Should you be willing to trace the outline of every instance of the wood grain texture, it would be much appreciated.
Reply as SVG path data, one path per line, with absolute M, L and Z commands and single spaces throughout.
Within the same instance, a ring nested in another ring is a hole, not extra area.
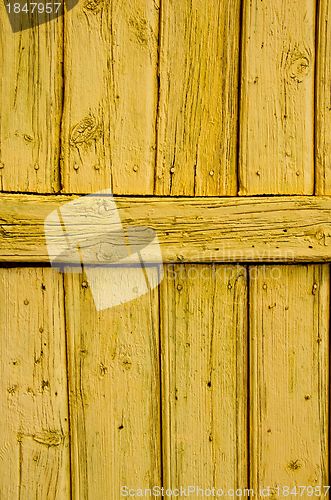
M 0 122 L 0 191 L 55 192 L 60 190 L 59 167 L 59 154 L 60 124 L 62 104 L 62 18 L 41 25 L 37 28 L 13 33 L 3 4 L 0 14 L 0 34 L 0 107 L 1 111 Z
M 312 194 L 314 189 L 314 62 L 315 2 L 310 0 L 244 0 L 242 56 L 241 107 L 240 130 L 239 195 L 265 194 Z
M 0 497 L 4 499 L 16 499 L 49 498 L 63 500 L 70 499 L 69 447 L 65 339 L 63 304 L 63 283 L 62 276 L 49 269 L 3 268 L 0 271 L 0 348 L 1 352 L 0 371 L 1 396 L 0 401 L 0 425 L 1 429 L 0 450 Z
M 161 314 L 163 404 L 164 482 L 167 487 L 179 487 L 183 485 L 198 485 L 203 488 L 246 488 L 248 483 L 247 472 L 247 305 L 246 270 L 240 266 L 231 267 L 206 265 L 168 265 L 161 287 Z M 203 498 L 197 491 L 191 498 Z
M 263 266 L 250 268 L 250 312 L 251 390 L 251 473 L 252 487 L 286 485 L 290 486 L 301 485 L 321 486 L 328 485 L 328 443 L 329 351 L 330 282 L 328 266 L 318 265 L 314 266 Z
M 316 195 L 331 194 L 331 133 L 330 129 L 331 117 L 331 93 L 330 89 L 331 79 L 331 5 L 329 0 L 320 0 L 319 3 L 317 42 L 316 81 L 316 114 L 315 118 L 316 122 Z
M 157 95 L 158 36 L 159 0 L 113 0 L 109 2 L 82 1 L 66 15 L 65 30 L 65 97 L 63 123 L 62 152 L 63 192 L 77 193 L 94 192 L 111 186 L 115 194 L 152 194 L 154 186 Z
M 236 178 L 237 121 L 239 46 L 240 0 L 232 0 L 224 2 L 220 0 L 181 0 L 181 2 L 169 1 L 161 2 L 160 75 L 160 94 L 158 120 L 156 194 L 169 195 L 233 195 L 237 193 Z
M 114 197 L 124 230 L 133 227 L 147 227 L 156 231 L 161 249 L 163 262 L 243 262 L 298 261 L 318 262 L 331 260 L 331 198 L 327 197 L 297 197 L 245 198 L 179 198 L 173 199 L 148 197 L 142 198 Z M 2 195 L 0 213 L 0 261 L 29 262 L 49 262 L 44 233 L 44 221 L 49 214 L 64 203 L 78 198 L 67 196 Z M 73 211 L 72 225 L 68 223 L 67 232 L 75 235 L 76 241 L 90 250 L 89 262 L 107 263 L 107 252 L 102 251 L 103 259 L 97 257 L 99 245 L 112 243 L 111 236 L 112 222 L 107 212 L 98 210 L 107 197 L 87 197 L 78 212 Z M 84 205 L 89 214 L 95 214 L 95 223 L 76 225 L 76 214 L 82 215 Z M 59 228 L 55 223 L 49 233 L 60 240 Z M 153 262 L 156 257 L 152 246 L 150 254 L 146 256 L 147 261 Z M 70 257 L 69 262 L 76 261 Z
M 96 311 L 88 283 L 78 274 L 65 275 L 69 356 L 70 416 L 72 434 L 72 457 L 73 497 L 78 500 L 120 498 L 121 486 L 148 488 L 160 483 L 160 397 L 158 311 L 158 299 L 156 290 L 133 301 L 100 312 Z M 127 280 L 135 279 L 136 269 L 128 269 Z

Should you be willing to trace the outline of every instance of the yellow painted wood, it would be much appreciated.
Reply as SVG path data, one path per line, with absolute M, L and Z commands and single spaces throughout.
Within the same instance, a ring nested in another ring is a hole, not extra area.
M 330 90 L 331 76 L 331 5 L 329 0 L 320 0 L 319 4 L 317 52 L 317 56 L 316 95 L 316 195 L 331 194 L 331 129 L 330 125 L 331 121 L 331 94 Z
M 238 89 L 240 0 L 223 1 L 219 0 L 181 0 L 180 2 L 170 1 L 161 2 L 160 77 L 160 98 L 158 112 L 157 168 L 156 177 L 156 193 L 164 195 L 236 195 L 236 179 L 237 113 Z
M 125 231 L 130 227 L 149 227 L 156 231 L 161 248 L 163 262 L 268 262 L 272 261 L 287 262 L 314 262 L 331 261 L 331 197 L 293 197 L 209 198 L 185 198 L 175 199 L 151 197 L 115 197 L 117 208 Z M 73 196 L 54 196 L 2 195 L 0 203 L 0 262 L 49 262 L 44 233 L 44 222 L 48 214 L 66 202 L 74 200 Z M 85 200 L 86 211 L 95 214 L 95 225 L 77 224 L 77 220 L 82 220 L 82 207 L 73 212 L 72 223 L 67 225 L 67 234 L 75 233 L 84 249 L 86 263 L 107 262 L 107 253 L 104 245 L 101 253 L 97 251 L 101 242 L 107 242 L 112 249 L 111 221 L 106 212 L 99 211 L 99 197 L 90 197 Z M 146 259 L 153 263 L 158 255 L 153 246 Z M 54 224 L 51 234 L 58 238 L 60 228 Z M 75 263 L 75 258 L 63 258 Z M 100 260 L 97 255 L 102 255 L 104 260 Z M 62 244 L 68 245 L 66 239 Z
M 0 383 L 1 387 L 0 410 L 0 426 L 1 430 L 0 447 L 0 498 L 7 499 L 49 498 L 63 500 L 70 499 L 69 448 L 64 314 L 63 309 L 63 282 L 61 276 L 50 269 L 2 268 L 0 272 L 0 348 L 1 352 L 0 365 Z
M 66 15 L 65 32 L 65 99 L 63 123 L 62 156 L 63 191 L 76 193 L 93 192 L 112 186 L 113 192 L 119 194 L 152 194 L 154 185 L 155 159 L 155 129 L 157 102 L 157 71 L 159 2 L 151 0 L 113 0 L 109 2 L 80 2 Z
M 314 64 L 315 2 L 310 0 L 244 0 L 242 48 L 242 63 L 240 135 L 239 188 L 239 195 L 268 194 L 312 194 L 314 189 Z
M 316 141 L 316 194 L 330 195 L 330 0 L 180 0 L 117 0 L 107 1 L 81 1 L 61 19 L 13 35 L 3 9 L 0 14 L 0 110 L 0 191 L 48 193 L 92 193 L 111 186 L 116 194 L 149 196 L 115 198 L 124 228 L 148 226 L 158 233 L 164 263 L 170 263 L 160 289 L 112 309 L 97 312 L 87 280 L 78 274 L 65 275 L 65 298 L 62 276 L 51 269 L 0 269 L 0 383 L 3 391 L 0 400 L 0 498 L 120 499 L 120 487 L 178 486 L 188 484 L 237 488 L 281 485 L 327 485 L 329 461 L 329 347 L 330 285 L 328 266 L 251 266 L 249 302 L 245 267 L 205 265 L 209 262 L 319 262 L 331 260 L 331 198 L 304 196 L 250 198 L 255 194 L 314 194 L 314 133 Z M 43 225 L 48 214 L 76 196 L 41 196 L 16 194 L 0 197 L 0 262 L 49 263 Z M 77 211 L 67 233 L 75 231 L 90 248 L 89 263 L 104 237 L 111 243 L 111 226 L 97 208 L 98 197 L 90 200 L 87 209 L 95 214 L 95 226 L 77 225 Z M 317 38 L 316 113 L 314 117 L 315 5 L 318 9 Z M 240 110 L 238 106 L 239 38 L 242 42 Z M 69 386 L 72 478 L 70 472 L 67 382 Z M 250 306 L 250 346 L 247 337 L 247 302 Z M 239 187 L 235 168 L 239 146 Z M 66 380 L 66 339 L 69 371 Z M 191 196 L 170 199 L 160 195 Z M 93 245 L 86 238 L 96 233 Z M 239 24 L 243 4 L 243 30 Z M 137 272 L 131 268 L 128 280 Z
M 251 420 L 250 425 L 251 447 L 251 486 L 255 488 L 266 486 L 274 488 L 278 485 L 304 485 L 319 486 L 328 485 L 328 452 L 329 340 L 330 293 L 329 267 L 321 265 L 311 266 L 263 266 L 250 268 L 250 396 Z
M 73 495 L 76 500 L 120 498 L 121 486 L 148 488 L 160 483 L 160 409 L 158 303 L 156 290 L 133 301 L 97 313 L 88 283 L 79 274 L 67 274 L 65 278 L 69 354 L 70 418 L 71 423 Z M 126 279 L 134 279 L 137 269 L 130 268 Z
M 41 25 L 37 28 L 14 33 L 12 31 L 4 5 L 2 4 L 0 14 L 0 47 L 0 110 L 0 191 L 56 192 L 60 189 L 59 176 L 59 143 L 62 100 L 62 76 L 61 72 L 62 50 L 62 18 Z
M 163 446 L 164 482 L 167 487 L 179 487 L 183 485 L 198 485 L 205 488 L 247 488 L 246 420 L 247 410 L 247 303 L 246 270 L 241 266 L 183 265 L 168 265 L 161 289 L 162 386 L 163 390 Z M 203 498 L 197 491 L 191 498 Z

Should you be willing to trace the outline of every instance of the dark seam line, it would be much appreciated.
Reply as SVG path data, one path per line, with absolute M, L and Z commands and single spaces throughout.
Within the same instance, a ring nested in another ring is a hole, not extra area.
M 243 49 L 242 45 L 243 43 L 243 9 L 244 7 L 243 0 L 240 1 L 239 26 L 239 30 L 238 53 L 238 71 L 237 76 L 238 80 L 237 109 L 237 130 L 236 139 L 237 143 L 236 156 L 236 191 L 238 197 L 241 185 L 240 187 L 240 141 L 241 123 L 240 119 L 241 111 L 241 92 L 242 88 L 241 84 L 242 76 L 242 59 Z
M 62 275 L 63 295 L 64 320 L 65 340 L 65 349 L 66 361 L 65 359 L 66 367 L 66 377 L 67 399 L 68 423 L 68 434 L 69 456 L 69 479 L 70 495 L 70 499 L 73 499 L 73 489 L 72 466 L 72 456 L 73 452 L 72 447 L 72 440 L 71 417 L 70 392 L 69 373 L 69 347 L 68 334 L 69 334 L 67 326 L 66 309 L 66 297 L 65 278 L 65 274 Z
M 320 7 L 320 0 L 316 0 L 315 25 L 315 38 L 314 51 L 315 49 L 314 58 L 314 68 L 313 91 L 313 185 L 314 183 L 313 192 L 316 197 L 316 192 L 317 188 L 316 184 L 317 178 L 316 171 L 317 139 L 317 130 L 316 125 L 317 121 L 316 118 L 318 109 L 317 106 L 317 86 L 318 78 L 317 80 L 318 64 L 318 60 L 319 36 L 319 29 Z
M 157 88 L 157 98 L 155 120 L 155 146 L 154 169 L 154 179 L 153 192 L 155 195 L 157 184 L 157 176 L 158 156 L 159 134 L 158 126 L 160 111 L 161 86 L 160 81 L 161 56 L 161 42 L 162 36 L 161 38 L 162 20 L 162 0 L 160 0 L 159 9 L 158 31 L 157 66 L 156 82 Z

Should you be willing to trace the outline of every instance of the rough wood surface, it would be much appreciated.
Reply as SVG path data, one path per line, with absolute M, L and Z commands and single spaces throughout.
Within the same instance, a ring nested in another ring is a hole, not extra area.
M 65 500 L 70 498 L 69 444 L 68 428 L 67 393 L 63 288 L 62 276 L 49 269 L 33 269 L 1 268 L 0 273 L 0 348 L 1 352 L 0 365 L 0 383 L 1 387 L 0 410 L 0 425 L 1 429 L 0 448 L 0 499 L 31 499 L 33 498 Z
M 158 296 L 156 290 L 133 301 L 97 313 L 88 283 L 79 274 L 69 274 L 65 276 L 66 310 L 69 352 L 70 420 L 71 421 L 73 498 L 81 500 L 94 499 L 99 500 L 120 498 L 121 486 L 148 488 L 160 483 L 160 391 L 158 314 Z M 134 279 L 135 269 L 128 269 L 127 280 Z
M 154 186 L 157 94 L 159 0 L 115 0 L 110 2 L 91 1 L 81 2 L 66 15 L 65 28 L 65 92 L 62 145 L 63 192 L 77 193 L 92 192 L 112 186 L 113 192 L 119 194 L 153 194 Z
M 331 260 L 331 198 L 327 197 L 297 197 L 245 198 L 179 198 L 173 199 L 148 197 L 140 198 L 115 198 L 124 229 L 131 227 L 148 227 L 156 231 L 161 248 L 163 262 L 250 262 L 259 261 L 318 262 Z M 47 196 L 13 195 L 2 195 L 0 209 L 0 262 L 50 262 L 45 242 L 44 221 L 48 215 L 64 203 L 78 198 L 67 196 Z M 73 211 L 72 224 L 67 225 L 67 232 L 74 234 L 80 245 L 90 249 L 89 263 L 107 263 L 107 252 L 102 251 L 103 261 L 96 257 L 99 244 L 112 245 L 111 234 L 112 225 L 108 211 L 100 210 L 99 197 L 89 197 Z M 77 224 L 76 214 L 82 215 L 83 206 L 91 214 L 95 214 L 94 225 Z M 50 232 L 56 239 L 60 229 L 55 223 Z M 153 246 L 150 253 L 146 258 L 152 262 L 156 259 Z M 102 197 L 101 204 L 108 198 Z M 70 257 L 69 262 L 76 262 Z
M 315 118 L 316 122 L 316 195 L 331 194 L 331 94 L 330 90 L 331 78 L 331 5 L 330 0 L 320 0 L 319 4 L 317 52 L 316 98 L 316 114 Z
M 36 29 L 13 33 L 10 26 L 5 7 L 1 4 L 0 19 L 0 69 L 0 191 L 42 192 L 56 192 L 60 190 L 59 171 L 59 161 L 60 125 L 62 102 L 62 18 L 41 25 Z
M 251 449 L 251 475 L 252 487 L 287 485 L 288 486 L 302 485 L 321 486 L 328 485 L 328 449 L 329 353 L 330 282 L 329 277 L 329 266 L 325 265 L 307 266 L 263 266 L 250 268 L 250 341 Z
M 161 289 L 161 306 L 163 433 L 163 448 L 164 482 L 166 487 L 179 487 L 183 485 L 198 485 L 204 488 L 216 487 L 223 488 L 242 488 L 247 487 L 247 367 L 247 303 L 246 270 L 238 265 L 232 267 L 205 265 L 168 265 Z M 192 498 L 203 498 L 197 492 Z
M 315 2 L 310 0 L 244 0 L 243 22 L 241 102 L 240 136 L 239 195 L 268 194 L 312 194 L 314 189 L 314 106 Z
M 219 0 L 182 0 L 178 2 L 170 1 L 161 2 L 160 77 L 160 97 L 158 111 L 157 167 L 156 176 L 156 193 L 164 195 L 236 195 L 237 115 L 239 51 L 240 0 L 225 1 Z

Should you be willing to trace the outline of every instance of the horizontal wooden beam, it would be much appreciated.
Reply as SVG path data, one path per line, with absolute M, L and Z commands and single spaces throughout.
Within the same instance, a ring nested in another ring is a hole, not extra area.
M 54 259 L 77 263 L 82 261 L 82 253 L 60 251 L 69 244 L 71 249 L 78 244 L 83 253 L 85 264 L 114 262 L 114 253 L 110 259 L 108 250 L 114 248 L 114 235 L 120 226 L 115 221 L 119 214 L 126 235 L 131 228 L 148 228 L 157 234 L 163 263 L 185 262 L 331 262 L 331 197 L 315 197 L 311 196 L 196 198 L 135 197 L 85 196 L 2 194 L 0 198 L 0 263 L 48 263 Z M 155 240 L 150 252 L 145 254 L 145 261 L 158 262 Z M 45 220 L 48 233 L 49 252 L 45 238 Z M 114 211 L 113 199 L 117 205 Z

